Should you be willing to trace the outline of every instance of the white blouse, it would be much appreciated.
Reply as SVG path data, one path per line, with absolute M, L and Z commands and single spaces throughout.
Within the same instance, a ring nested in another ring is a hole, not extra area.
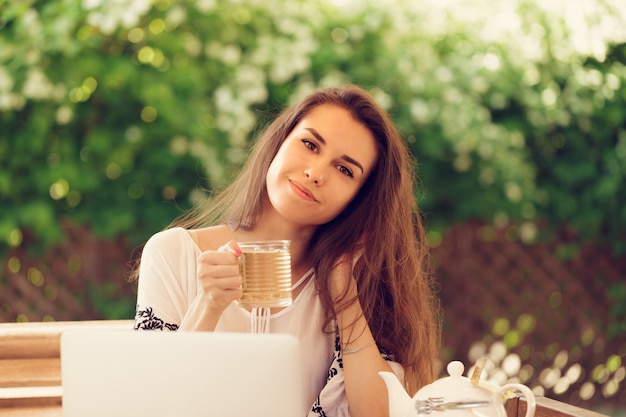
M 153 235 L 144 246 L 140 265 L 135 329 L 158 330 L 177 330 L 189 307 L 198 293 L 197 277 L 198 259 L 201 251 L 187 230 L 180 228 L 172 228 Z M 300 340 L 304 393 L 303 416 L 349 416 L 347 404 L 344 393 L 342 363 L 338 335 L 322 331 L 324 314 L 313 276 L 307 283 L 291 305 L 270 316 L 270 332 L 291 334 Z M 251 313 L 235 301 L 225 309 L 217 325 L 216 331 L 233 332 L 251 332 Z M 400 365 L 390 361 L 392 368 L 401 378 L 403 373 Z M 313 272 L 309 270 L 296 286 L 305 280 Z

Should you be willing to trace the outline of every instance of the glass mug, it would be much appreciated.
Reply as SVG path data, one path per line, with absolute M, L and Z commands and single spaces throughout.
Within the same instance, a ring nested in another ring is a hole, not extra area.
M 240 306 L 245 308 L 264 307 L 284 307 L 292 304 L 292 296 L 290 240 L 269 240 L 267 241 L 241 242 L 237 243 L 242 252 L 239 261 L 239 267 L 243 280 L 242 286 L 243 295 L 239 302 Z

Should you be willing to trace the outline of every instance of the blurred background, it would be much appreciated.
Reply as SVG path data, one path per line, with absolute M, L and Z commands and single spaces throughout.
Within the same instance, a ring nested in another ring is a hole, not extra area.
M 419 161 L 420 192 L 415 196 L 426 219 L 440 298 L 445 312 L 442 360 L 460 359 L 469 367 L 481 355 L 491 358 L 485 377 L 499 383 L 514 381 L 529 385 L 536 393 L 616 416 L 626 415 L 626 3 L 622 0 L 499 0 L 331 1 L 195 0 L 0 0 L 0 322 L 134 318 L 135 286 L 126 279 L 143 243 L 180 213 L 221 187 L 236 173 L 261 127 L 285 106 L 318 87 L 354 82 L 369 90 L 390 113 Z

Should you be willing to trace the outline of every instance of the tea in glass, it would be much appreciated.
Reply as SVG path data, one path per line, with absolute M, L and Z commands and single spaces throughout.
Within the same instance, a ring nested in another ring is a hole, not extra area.
M 243 279 L 243 295 L 239 302 L 240 306 L 248 308 L 257 307 L 284 307 L 292 304 L 291 259 L 289 247 L 291 242 L 287 240 L 271 240 L 273 241 L 237 242 L 242 252 L 239 262 L 239 266 Z

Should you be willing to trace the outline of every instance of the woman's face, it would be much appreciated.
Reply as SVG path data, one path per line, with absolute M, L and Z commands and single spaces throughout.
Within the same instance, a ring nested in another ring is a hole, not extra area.
M 337 105 L 331 104 L 322 104 L 310 111 L 295 127 L 280 147 L 267 172 L 266 182 L 269 199 L 274 209 L 287 220 L 303 226 L 315 226 L 325 224 L 339 215 L 356 195 L 365 182 L 376 162 L 377 154 L 375 139 L 366 126 L 353 118 L 349 111 Z

